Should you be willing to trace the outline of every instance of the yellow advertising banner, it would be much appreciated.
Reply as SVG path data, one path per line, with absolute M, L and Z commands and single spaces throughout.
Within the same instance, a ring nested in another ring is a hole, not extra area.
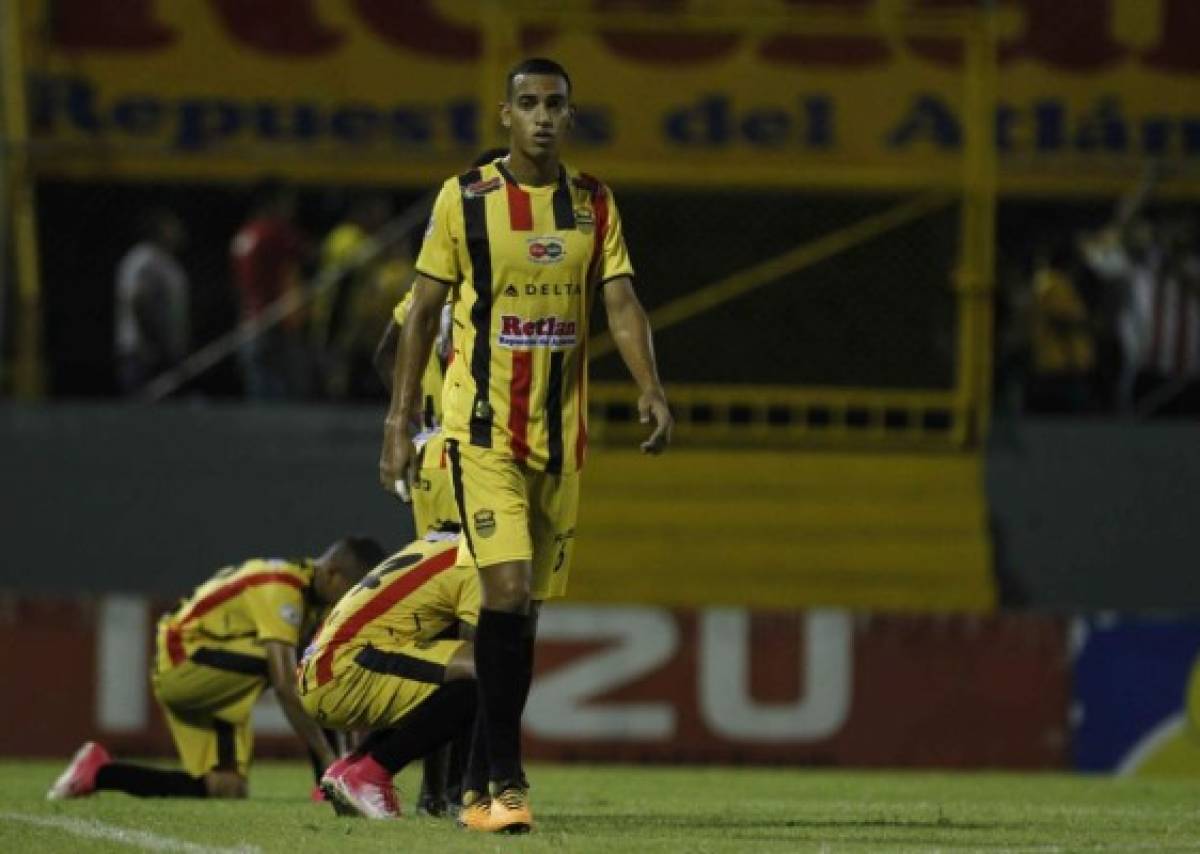
M 964 98 L 970 84 L 961 38 L 909 26 L 926 18 L 980 9 L 980 0 L 797 0 L 770 2 L 670 2 L 502 3 L 491 0 L 22 0 L 36 166 L 42 173 L 123 179 L 242 180 L 269 173 L 302 180 L 427 185 L 462 166 L 492 135 L 508 62 L 521 55 L 551 55 L 570 69 L 579 110 L 570 157 L 610 181 L 628 184 L 899 188 L 957 183 L 963 171 Z M 1172 163 L 1175 192 L 1200 191 L 1200 3 L 1195 0 L 996 0 L 998 83 L 995 134 L 1003 192 L 1106 192 L 1127 187 L 1147 158 Z

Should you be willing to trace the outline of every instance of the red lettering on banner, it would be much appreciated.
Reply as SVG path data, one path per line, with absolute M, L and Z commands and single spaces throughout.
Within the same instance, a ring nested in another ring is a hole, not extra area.
M 1200 52 L 1196 46 L 1196 36 L 1200 29 L 1200 5 L 1193 0 L 1162 0 L 1162 41 L 1144 55 L 1143 61 L 1147 67 L 1168 72 L 1200 72 Z
M 291 56 L 316 56 L 328 53 L 338 47 L 344 39 L 344 35 L 321 24 L 316 15 L 312 0 L 256 0 L 252 4 L 240 0 L 209 0 L 218 16 L 235 40 L 268 54 Z
M 389 43 L 417 53 L 451 59 L 474 60 L 482 56 L 482 38 L 479 28 L 456 23 L 443 16 L 429 0 L 409 0 L 398 10 L 396 0 L 353 0 L 353 5 L 364 22 L 380 38 Z M 519 37 L 521 49 L 527 51 L 542 46 L 555 32 L 547 28 L 523 28 Z
M 769 38 L 760 46 L 759 55 L 768 62 L 811 66 L 862 67 L 884 64 L 891 54 L 881 38 L 869 36 L 827 35 L 815 34 L 811 35 L 783 35 Z M 789 5 L 799 7 L 796 11 L 805 11 L 805 7 L 817 7 L 812 11 L 837 11 L 854 20 L 864 20 L 875 0 L 788 0 Z
M 160 49 L 177 41 L 175 32 L 154 19 L 155 0 L 57 0 L 49 16 L 52 38 L 56 46 L 71 50 L 94 50 L 136 52 Z
M 656 65 L 700 64 L 718 60 L 730 54 L 741 38 L 735 33 L 682 33 L 666 31 L 653 32 L 602 29 L 599 36 L 614 54 L 639 62 Z M 674 14 L 684 6 L 683 0 L 597 0 L 596 8 L 601 11 L 629 11 L 646 10 L 659 13 Z
M 1003 63 L 1029 57 L 1057 69 L 1080 72 L 1101 70 L 1122 61 L 1131 51 L 1117 42 L 1111 36 L 1112 0 L 1097 0 L 1084 4 L 1065 3 L 1060 0 L 1002 0 L 1006 5 L 1018 7 L 1023 15 L 1023 27 L 1020 37 L 1000 44 L 999 57 Z M 915 53 L 940 64 L 959 66 L 964 61 L 961 41 L 926 37 L 913 37 L 910 44 Z M 979 9 L 978 0 L 914 0 L 913 15 L 918 18 L 922 12 L 971 11 Z

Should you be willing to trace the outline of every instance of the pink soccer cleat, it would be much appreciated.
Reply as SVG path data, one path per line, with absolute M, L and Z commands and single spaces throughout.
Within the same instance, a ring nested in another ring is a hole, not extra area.
M 321 787 L 339 814 L 365 817 L 372 819 L 387 819 L 400 818 L 401 812 L 391 777 L 384 768 L 367 754 L 342 763 L 336 763 L 322 775 Z
M 88 796 L 95 791 L 97 771 L 112 760 L 105 748 L 98 743 L 89 741 L 78 750 L 67 767 L 48 791 L 46 796 L 48 800 L 58 800 Z

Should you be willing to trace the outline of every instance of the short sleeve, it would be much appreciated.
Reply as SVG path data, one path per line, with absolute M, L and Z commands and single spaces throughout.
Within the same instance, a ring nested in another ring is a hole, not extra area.
M 305 611 L 302 592 L 299 587 L 280 582 L 272 582 L 248 587 L 245 593 L 247 608 L 255 627 L 258 642 L 279 641 L 298 647 Z
M 416 264 L 417 272 L 434 279 L 450 284 L 457 284 L 462 277 L 458 256 L 458 227 L 461 222 L 461 192 L 456 179 L 450 179 L 442 187 L 436 200 Z
M 600 282 L 623 276 L 633 277 L 634 273 L 624 238 L 621 218 L 614 198 L 610 190 L 606 187 L 601 190 L 604 195 L 599 204 L 607 205 L 607 213 L 603 239 L 599 277 Z

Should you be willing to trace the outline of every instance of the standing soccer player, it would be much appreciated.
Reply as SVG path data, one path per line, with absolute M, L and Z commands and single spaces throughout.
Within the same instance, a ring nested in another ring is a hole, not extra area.
M 656 368 L 649 323 L 633 289 L 632 272 L 613 195 L 600 181 L 562 164 L 558 148 L 572 125 L 571 82 L 565 69 L 549 59 L 528 59 L 510 70 L 499 118 L 510 133 L 509 156 L 447 181 L 441 189 L 418 261 L 412 307 L 400 341 L 402 370 L 397 378 L 399 404 L 390 415 L 396 424 L 406 424 L 418 414 L 420 381 L 447 297 L 453 301 L 454 349 L 443 392 L 447 452 L 464 533 L 460 559 L 473 560 L 480 573 L 482 601 L 474 651 L 480 703 L 474 748 L 487 750 L 491 792 L 477 791 L 460 818 L 469 829 L 523 833 L 533 826 L 520 748 L 520 723 L 532 678 L 534 636 L 538 603 L 565 593 L 575 534 L 579 481 L 586 448 L 586 342 L 592 298 L 602 294 L 616 345 L 640 390 L 638 405 L 643 422 L 653 419 L 656 427 L 641 449 L 654 455 L 667 447 L 673 422 Z M 396 477 L 408 474 L 416 454 L 404 431 L 398 429 L 393 463 Z

